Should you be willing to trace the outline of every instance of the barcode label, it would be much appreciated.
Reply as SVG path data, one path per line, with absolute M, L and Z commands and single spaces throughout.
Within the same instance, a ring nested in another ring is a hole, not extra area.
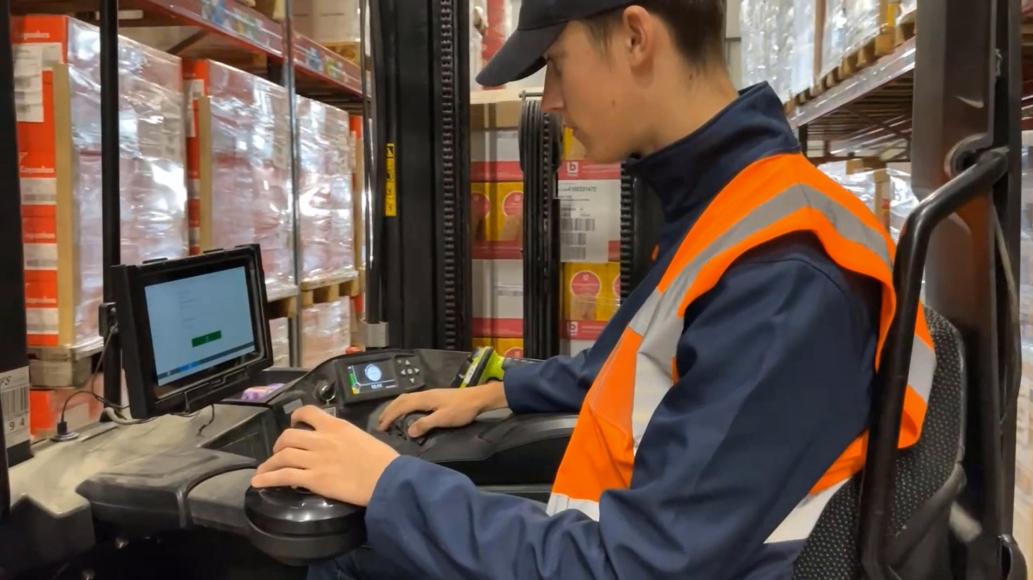
M 596 219 L 592 218 L 561 218 L 561 232 L 592 232 L 596 231 Z
M 562 246 L 562 252 L 561 261 L 565 262 L 574 261 L 584 261 L 587 257 L 587 248 L 583 246 Z
M 27 413 L 29 405 L 29 389 L 20 387 L 19 388 L 8 390 L 0 393 L 0 405 L 2 405 L 5 417 L 8 416 L 14 417 Z
M 0 374 L 0 404 L 3 408 L 3 417 L 6 445 L 10 447 L 29 440 L 28 416 L 29 412 L 29 374 L 27 366 Z
M 572 246 L 586 246 L 588 242 L 588 235 L 585 233 L 561 233 L 561 247 Z

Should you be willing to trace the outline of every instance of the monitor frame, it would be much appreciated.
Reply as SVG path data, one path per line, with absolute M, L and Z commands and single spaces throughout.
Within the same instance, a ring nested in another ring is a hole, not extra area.
M 193 412 L 242 392 L 251 386 L 259 373 L 274 363 L 266 308 L 267 298 L 260 252 L 257 244 L 226 250 L 216 250 L 188 258 L 148 262 L 141 265 L 121 265 L 114 268 L 116 308 L 130 407 L 134 418 L 145 419 L 165 414 Z M 145 290 L 147 286 L 244 266 L 256 349 L 255 353 L 224 362 L 191 376 L 184 377 L 160 387 L 172 391 L 164 396 L 158 396 L 158 381 Z

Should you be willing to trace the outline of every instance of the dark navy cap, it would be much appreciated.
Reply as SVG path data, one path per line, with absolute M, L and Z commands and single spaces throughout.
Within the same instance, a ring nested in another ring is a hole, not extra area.
M 594 16 L 610 10 L 633 4 L 633 0 L 524 0 L 521 7 L 517 30 L 509 37 L 504 45 L 477 77 L 477 82 L 484 86 L 498 86 L 527 77 L 541 69 L 545 64 L 544 54 L 555 41 L 569 22 Z

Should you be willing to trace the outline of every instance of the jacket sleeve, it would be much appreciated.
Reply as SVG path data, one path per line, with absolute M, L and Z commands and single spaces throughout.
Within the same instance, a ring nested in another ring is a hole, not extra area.
M 539 505 L 522 499 L 479 492 L 463 475 L 413 458 L 396 459 L 379 482 L 366 515 L 369 546 L 417 576 L 438 579 L 467 578 L 490 580 L 562 578 L 566 580 L 667 578 L 713 580 L 751 577 L 767 565 L 785 572 L 795 555 L 773 562 L 766 540 L 849 443 L 863 431 L 867 421 L 876 332 L 864 289 L 833 267 L 820 268 L 808 260 L 771 258 L 738 264 L 727 273 L 717 287 L 690 307 L 676 360 L 682 375 L 655 412 L 637 452 L 631 489 L 605 493 L 598 523 L 573 510 L 548 517 Z
M 588 351 L 586 350 L 574 357 L 557 356 L 538 364 L 515 367 L 506 372 L 504 387 L 509 408 L 517 413 L 543 413 L 548 412 L 577 413 L 594 376 L 586 377 L 586 363 Z

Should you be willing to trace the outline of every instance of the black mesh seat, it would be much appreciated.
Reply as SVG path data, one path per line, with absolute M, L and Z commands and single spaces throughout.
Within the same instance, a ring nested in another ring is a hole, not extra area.
M 961 466 L 965 409 L 965 384 L 963 345 L 959 332 L 944 318 L 927 308 L 926 313 L 937 356 L 937 365 L 922 434 L 916 445 L 900 454 L 896 463 L 896 484 L 892 507 L 892 524 L 896 533 L 889 550 L 891 561 L 902 578 L 913 580 L 950 578 L 948 546 L 950 508 L 965 482 Z M 836 494 L 825 509 L 796 564 L 794 578 L 801 580 L 852 580 L 860 576 L 861 568 L 858 559 L 858 533 L 860 485 L 861 477 L 857 476 Z

